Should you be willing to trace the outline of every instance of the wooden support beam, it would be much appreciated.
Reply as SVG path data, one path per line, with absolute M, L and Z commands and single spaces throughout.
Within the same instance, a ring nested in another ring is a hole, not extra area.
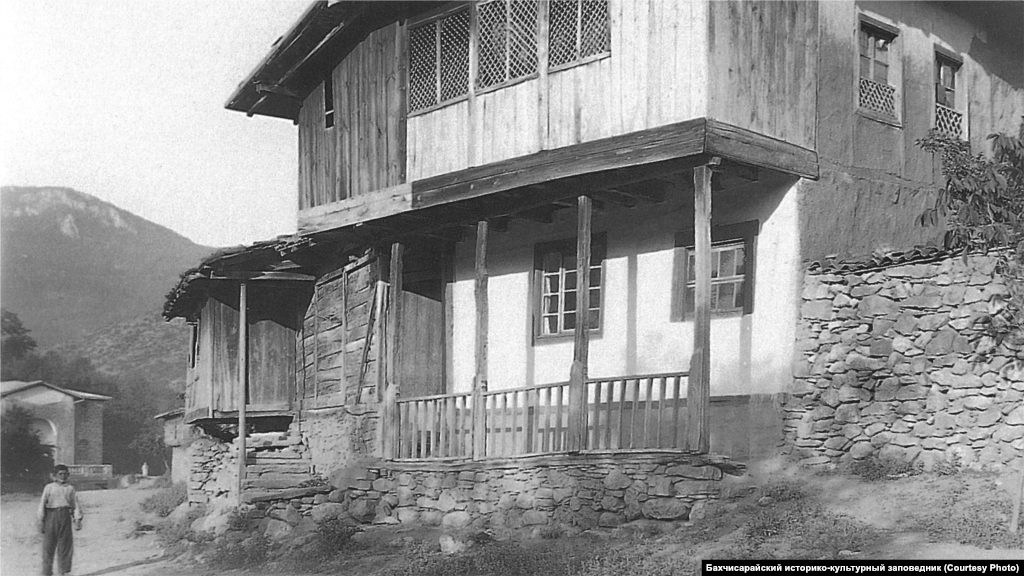
M 693 169 L 694 187 L 694 217 L 695 295 L 694 340 L 688 381 L 687 410 L 688 417 L 687 426 L 686 450 L 706 454 L 710 449 L 709 425 L 710 377 L 710 307 L 711 285 L 711 166 L 701 166 Z
M 238 338 L 238 390 L 237 394 L 238 420 L 238 432 L 237 436 L 238 450 L 238 497 L 241 504 L 246 478 L 246 437 L 247 433 L 246 412 L 248 385 L 248 336 L 247 303 L 247 282 L 239 282 L 239 315 Z
M 472 456 L 475 461 L 486 457 L 486 419 L 484 394 L 487 390 L 488 335 L 489 325 L 488 290 L 488 279 L 486 263 L 486 256 L 488 236 L 488 222 L 482 219 L 477 225 L 475 264 L 475 302 L 476 312 L 475 327 L 476 331 L 474 359 L 475 363 L 475 376 L 473 390 L 472 429 Z
M 389 303 L 387 312 L 386 345 L 386 372 L 384 402 L 384 416 L 382 420 L 384 443 L 384 458 L 393 458 L 397 457 L 398 437 L 400 423 L 397 403 L 401 390 L 399 363 L 401 359 L 401 340 L 400 336 L 404 245 L 395 242 L 391 247 L 389 282 L 390 280 Z
M 587 412 L 586 407 L 586 383 L 588 375 L 589 335 L 589 271 L 591 255 L 591 237 L 592 199 L 586 195 L 580 195 L 577 200 L 576 295 L 576 321 L 574 333 L 573 361 L 570 372 L 568 428 L 567 448 L 571 453 L 586 449 Z
M 614 189 L 613 189 L 599 191 L 594 193 L 594 197 L 604 198 L 609 202 L 627 208 L 635 208 L 638 203 L 637 196 L 620 192 Z

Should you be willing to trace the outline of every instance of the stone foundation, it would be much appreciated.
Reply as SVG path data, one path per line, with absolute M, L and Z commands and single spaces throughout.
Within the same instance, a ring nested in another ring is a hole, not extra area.
M 804 282 L 802 317 L 798 328 L 793 393 L 784 410 L 786 444 L 792 452 L 814 462 L 857 460 L 875 455 L 909 461 L 920 461 L 926 468 L 942 460 L 974 468 L 999 468 L 1024 455 L 1024 350 L 1008 341 L 998 345 L 983 331 L 990 304 L 1008 292 L 992 257 L 978 257 L 896 266 L 887 269 L 841 274 L 808 274 Z
M 350 468 L 333 475 L 328 485 L 299 488 L 274 495 L 246 494 L 246 501 L 252 505 L 248 516 L 261 519 L 267 532 L 280 535 L 310 518 L 338 517 L 349 523 L 420 524 L 457 528 L 518 528 L 559 523 L 584 529 L 599 526 L 612 527 L 635 519 L 682 520 L 705 515 L 707 504 L 718 497 L 723 472 L 737 473 L 740 468 L 723 458 L 666 454 L 624 454 L 620 455 L 556 455 L 509 460 L 442 464 L 415 464 L 387 463 L 386 467 Z

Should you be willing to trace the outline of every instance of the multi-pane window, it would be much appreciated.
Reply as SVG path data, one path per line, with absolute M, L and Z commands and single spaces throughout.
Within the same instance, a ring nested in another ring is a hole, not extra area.
M 728 316 L 750 314 L 753 310 L 754 265 L 754 240 L 760 227 L 757 220 L 712 228 L 710 310 L 714 316 Z M 671 320 L 680 321 L 692 318 L 695 308 L 696 273 L 693 232 L 688 230 L 677 235 L 676 242 L 677 247 L 673 285 Z
M 956 85 L 956 77 L 960 64 L 956 59 L 936 51 L 935 58 L 935 91 L 936 95 L 935 118 L 935 130 L 954 138 L 960 137 L 962 133 L 963 115 L 957 108 Z
M 423 109 L 467 94 L 469 89 L 469 9 L 465 8 L 410 30 L 409 105 L 411 111 Z
M 721 314 L 740 313 L 744 310 L 746 265 L 745 243 L 741 241 L 733 243 L 713 246 L 711 252 L 711 312 Z M 694 250 L 687 249 L 687 273 L 685 289 L 684 306 L 685 313 L 689 316 L 695 311 L 695 287 L 696 283 Z
M 477 6 L 478 26 L 478 60 L 476 86 L 481 89 L 500 84 L 506 81 L 531 75 L 538 71 L 538 52 L 537 48 L 539 3 L 535 0 L 492 0 Z
M 549 336 L 573 333 L 579 320 L 577 290 L 577 267 L 575 241 L 538 245 L 536 255 L 538 267 L 537 272 L 540 280 L 538 322 L 538 335 Z M 600 239 L 592 247 L 589 269 L 589 308 L 586 316 L 589 330 L 599 329 L 601 324 L 601 295 L 603 276 L 604 244 Z
M 551 0 L 549 11 L 549 38 L 548 42 L 549 66 L 556 67 L 585 59 L 589 57 L 608 52 L 610 48 L 610 41 L 608 7 L 606 1 L 584 0 Z
M 860 68 L 859 93 L 859 107 L 896 119 L 896 88 L 891 85 L 892 71 L 890 67 L 892 56 L 891 51 L 896 35 L 891 31 L 862 22 L 859 32 L 859 63 Z
M 567 66 L 610 52 L 610 36 L 607 0 L 557 0 L 544 4 L 536 0 L 490 0 L 473 4 L 409 28 L 409 112 L 416 112 L 460 98 L 475 90 L 485 90 L 537 74 L 541 66 L 540 58 L 541 48 L 546 42 L 548 50 L 547 65 L 551 67 Z M 475 49 L 475 62 L 469 62 L 471 42 Z M 470 26 L 471 19 L 475 19 L 475 26 Z M 548 36 L 541 36 L 545 28 Z
M 334 98 L 332 77 L 327 77 L 323 83 L 324 113 L 325 128 L 330 128 L 334 127 L 335 118 L 334 115 Z

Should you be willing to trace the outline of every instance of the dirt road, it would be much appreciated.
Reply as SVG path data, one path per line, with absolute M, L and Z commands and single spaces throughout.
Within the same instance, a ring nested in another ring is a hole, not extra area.
M 154 491 L 133 486 L 127 489 L 79 492 L 85 516 L 82 530 L 75 533 L 75 550 L 73 570 L 74 575 L 128 574 L 131 567 L 143 568 L 143 563 L 162 554 L 154 535 L 150 534 L 132 538 L 136 520 L 145 518 L 138 504 Z M 23 494 L 5 494 L 0 499 L 0 523 L 3 532 L 0 541 L 0 572 L 5 576 L 32 576 L 40 573 L 41 561 L 41 536 L 36 529 L 35 515 L 39 496 Z

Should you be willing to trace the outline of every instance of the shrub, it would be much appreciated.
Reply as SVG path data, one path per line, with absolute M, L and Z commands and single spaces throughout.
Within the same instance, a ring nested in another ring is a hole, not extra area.
M 183 483 L 172 484 L 169 488 L 161 489 L 145 500 L 140 505 L 143 511 L 149 513 L 153 513 L 161 517 L 167 517 L 176 508 L 187 500 L 187 486 Z
M 260 567 L 266 563 L 271 553 L 271 541 L 263 533 L 257 533 L 237 543 L 224 540 L 209 548 L 208 552 L 211 566 L 218 569 L 231 569 L 240 568 L 244 569 Z

